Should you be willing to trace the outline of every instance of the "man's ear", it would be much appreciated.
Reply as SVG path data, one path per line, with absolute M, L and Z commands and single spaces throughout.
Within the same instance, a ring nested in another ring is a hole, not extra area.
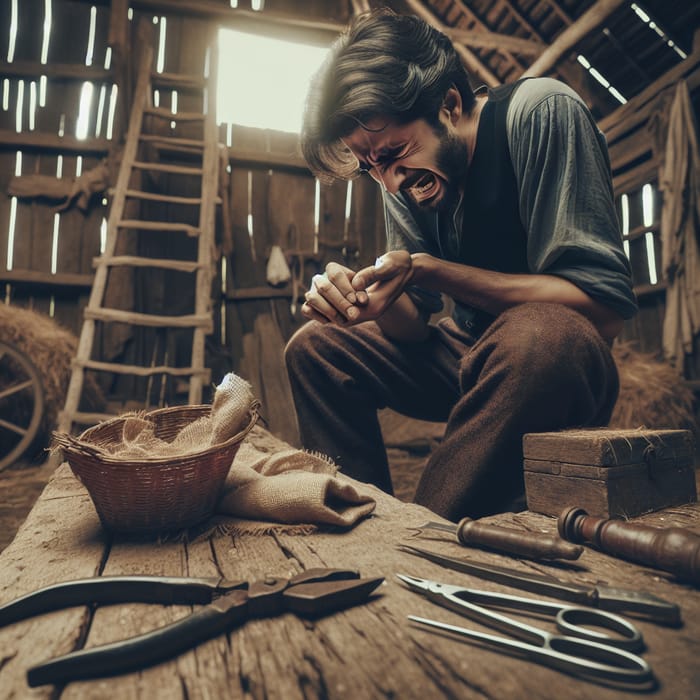
M 457 123 L 462 115 L 462 100 L 461 95 L 456 87 L 452 86 L 446 92 L 442 107 L 446 112 L 453 125 Z

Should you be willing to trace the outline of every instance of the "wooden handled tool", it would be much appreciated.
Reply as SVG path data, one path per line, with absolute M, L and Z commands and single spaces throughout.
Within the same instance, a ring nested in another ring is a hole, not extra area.
M 574 545 L 557 537 L 513 529 L 473 520 L 465 516 L 457 525 L 432 522 L 426 523 L 417 529 L 436 529 L 450 532 L 456 535 L 459 542 L 466 546 L 476 546 L 535 560 L 559 559 L 574 560 L 581 556 L 584 547 L 578 545 Z
M 700 536 L 678 527 L 660 528 L 625 521 L 591 517 L 583 508 L 571 507 L 562 512 L 558 520 L 559 535 L 571 542 L 592 544 L 603 552 L 624 559 L 669 572 L 684 580 L 700 584 Z

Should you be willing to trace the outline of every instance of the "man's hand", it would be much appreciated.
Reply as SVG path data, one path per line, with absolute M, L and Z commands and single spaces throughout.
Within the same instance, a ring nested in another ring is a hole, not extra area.
M 408 252 L 400 250 L 386 253 L 378 258 L 373 266 L 366 267 L 356 273 L 351 282 L 352 286 L 356 291 L 363 290 L 367 292 L 368 302 L 362 313 L 364 318 L 379 318 L 399 297 L 404 291 L 407 284 L 409 284 L 413 276 L 412 258 Z
M 379 257 L 373 266 L 367 267 L 357 272 L 336 263 L 329 263 L 324 274 L 313 276 L 311 288 L 306 294 L 302 310 L 303 316 L 325 323 L 335 323 L 341 325 L 353 325 L 360 322 L 378 319 L 395 303 L 412 277 L 412 267 L 411 256 L 405 251 L 392 251 Z
M 360 314 L 360 309 L 368 303 L 368 295 L 364 289 L 357 290 L 350 284 L 356 275 L 355 271 L 332 262 L 327 265 L 324 273 L 315 275 L 312 279 L 311 287 L 305 295 L 305 301 L 301 308 L 302 313 L 305 317 L 324 323 L 335 323 L 341 325 L 348 325 L 358 321 Z

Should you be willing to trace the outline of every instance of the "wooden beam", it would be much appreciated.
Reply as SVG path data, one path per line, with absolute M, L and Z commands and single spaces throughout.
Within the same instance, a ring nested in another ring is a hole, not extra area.
M 51 289 L 57 287 L 79 288 L 90 289 L 93 281 L 93 274 L 65 273 L 60 273 L 54 274 L 32 270 L 16 269 L 14 270 L 0 270 L 0 283 L 21 284 L 29 284 L 33 287 L 43 287 Z
M 608 148 L 612 172 L 617 173 L 647 154 L 651 155 L 654 146 L 653 140 L 646 129 L 639 129 L 627 138 L 617 141 L 616 143 L 610 144 Z
M 61 151 L 68 151 L 78 153 L 107 153 L 113 144 L 111 140 L 94 138 L 81 140 L 70 136 L 60 136 L 43 132 L 29 131 L 17 132 L 5 129 L 0 129 L 0 148 L 11 148 L 15 149 L 22 148 Z
M 616 196 L 636 190 L 646 183 L 656 181 L 658 177 L 658 170 L 661 164 L 661 158 L 651 158 L 651 159 L 624 172 L 618 175 L 613 175 L 613 189 Z
M 501 81 L 480 61 L 476 55 L 464 46 L 458 43 L 453 42 L 454 48 L 462 59 L 468 71 L 488 85 L 492 87 L 500 85 Z M 405 0 L 406 3 L 415 14 L 439 31 L 446 33 L 446 28 L 431 12 L 427 10 L 419 0 Z
M 129 0 L 111 0 L 108 34 L 108 43 L 112 48 L 113 52 L 117 52 L 121 54 L 128 50 L 129 40 L 129 25 L 128 14 Z
M 540 41 L 493 32 L 486 29 L 469 30 L 443 25 L 442 30 L 452 41 L 472 47 L 493 50 L 505 50 L 512 53 L 524 55 L 539 55 L 546 46 Z
M 352 10 L 354 15 L 358 15 L 367 12 L 371 9 L 370 7 L 369 0 L 351 0 Z
M 42 76 L 56 79 L 82 81 L 109 82 L 113 79 L 115 73 L 111 70 L 106 70 L 98 66 L 88 66 L 81 64 L 70 64 L 52 63 L 42 64 L 37 61 L 14 61 L 10 63 L 0 60 L 0 74 L 4 77 L 29 78 L 38 78 Z
M 267 11 L 259 12 L 237 8 L 233 9 L 226 3 L 222 3 L 215 0 L 131 0 L 131 8 L 168 15 L 176 14 L 215 18 L 225 26 L 251 32 L 290 39 L 290 33 L 296 32 L 297 36 L 303 36 L 305 40 L 327 46 L 346 28 L 344 24 L 327 20 L 305 18 L 302 12 L 298 15 Z
M 523 77 L 541 76 L 549 71 L 584 38 L 606 21 L 619 7 L 628 2 L 628 0 L 599 0 L 577 20 L 561 33 L 556 39 L 524 73 Z
M 609 141 L 614 140 L 630 129 L 646 121 L 655 104 L 657 97 L 662 91 L 683 79 L 688 80 L 691 91 L 700 84 L 700 48 L 669 70 L 633 98 L 600 121 L 598 125 L 605 134 Z
M 596 103 L 596 97 L 587 86 L 583 79 L 583 72 L 580 66 L 576 64 L 571 64 L 567 62 L 558 66 L 556 71 L 559 75 L 567 84 L 578 92 L 590 107 Z M 519 10 L 510 0 L 503 0 L 503 4 L 511 15 L 518 23 L 518 24 L 543 46 L 546 42 L 543 36 Z M 463 2 L 459 0 L 458 5 L 464 9 Z M 566 21 L 567 26 L 571 24 L 571 20 Z M 520 71 L 525 70 L 524 66 L 520 66 Z
M 122 98 L 117 101 L 118 116 L 117 123 L 122 126 L 126 123 L 128 100 L 122 97 L 132 95 L 131 66 L 131 54 L 129 50 L 130 24 L 128 18 L 129 0 L 111 0 L 108 34 L 108 44 L 112 50 L 112 64 L 115 74 L 115 80 Z
M 310 171 L 304 160 L 300 157 L 292 155 L 262 151 L 246 150 L 234 148 L 228 148 L 228 155 L 229 161 L 232 166 L 270 168 L 298 172 L 311 175 Z

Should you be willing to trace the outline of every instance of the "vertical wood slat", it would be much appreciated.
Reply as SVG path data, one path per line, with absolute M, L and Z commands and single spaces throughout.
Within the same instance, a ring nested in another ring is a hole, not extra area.
M 16 202 L 16 216 L 14 230 L 14 244 L 12 248 L 13 269 L 30 269 L 31 265 L 32 234 L 33 224 L 33 206 L 31 202 L 18 198 Z M 35 153 L 24 151 L 22 155 L 22 161 L 21 174 L 28 175 L 34 172 L 38 157 Z
M 33 217 L 31 234 L 33 242 L 28 269 L 40 271 L 47 275 L 51 273 L 52 243 L 54 223 L 54 211 L 52 207 L 44 206 L 33 199 L 32 203 Z M 56 172 L 56 158 L 49 155 L 40 155 L 35 165 L 35 172 L 42 175 L 55 176 Z
M 210 55 L 210 72 L 206 94 L 204 133 L 205 143 L 202 166 L 202 176 L 198 247 L 197 259 L 200 263 L 206 261 L 207 265 L 199 268 L 196 274 L 195 311 L 197 315 L 212 314 L 211 299 L 213 274 L 216 215 L 216 201 L 218 186 L 218 131 L 216 123 L 216 108 L 215 95 L 217 55 Z M 194 329 L 191 365 L 196 372 L 190 379 L 189 392 L 189 404 L 197 404 L 202 402 L 203 376 L 202 370 L 205 366 L 205 350 L 206 330 L 199 326 Z M 217 42 L 209 41 L 213 53 Z

